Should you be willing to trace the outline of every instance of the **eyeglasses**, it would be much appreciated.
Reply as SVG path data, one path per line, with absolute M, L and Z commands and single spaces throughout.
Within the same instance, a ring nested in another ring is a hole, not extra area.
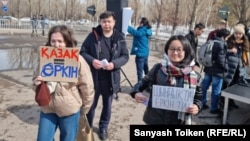
M 173 48 L 169 48 L 168 50 L 172 53 L 176 52 L 175 51 L 179 54 L 183 52 L 184 50 L 180 48 L 177 49 Z

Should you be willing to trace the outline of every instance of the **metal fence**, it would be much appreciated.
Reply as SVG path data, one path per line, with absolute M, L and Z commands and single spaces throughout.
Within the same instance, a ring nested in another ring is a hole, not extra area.
M 11 29 L 20 30 L 32 30 L 32 25 L 31 21 L 26 21 L 14 20 L 4 19 L 0 19 L 0 30 L 7 30 Z M 70 26 L 73 30 L 82 31 L 89 31 L 91 30 L 91 26 L 93 26 L 93 24 L 79 24 L 76 22 L 58 21 L 50 21 L 45 24 L 45 30 L 47 30 L 51 27 L 57 25 L 65 25 Z M 41 20 L 38 20 L 37 25 L 37 30 L 41 30 L 42 29 L 41 24 Z

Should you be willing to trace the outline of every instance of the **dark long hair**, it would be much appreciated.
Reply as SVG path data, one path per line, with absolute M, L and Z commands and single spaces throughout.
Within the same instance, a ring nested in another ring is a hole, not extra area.
M 146 17 L 142 17 L 140 23 L 144 25 L 142 26 L 146 26 L 148 28 L 152 28 L 152 27 L 149 23 L 148 19 Z
M 182 68 L 187 66 L 193 61 L 195 56 L 191 45 L 189 41 L 185 36 L 181 35 L 174 35 L 172 36 L 171 36 L 169 40 L 166 42 L 164 50 L 167 55 L 168 55 L 168 50 L 170 45 L 172 41 L 177 40 L 179 40 L 181 43 L 183 47 L 183 49 L 185 52 L 185 56 L 183 60 L 179 63 L 177 67 L 181 67 Z
M 47 40 L 46 46 L 51 46 L 50 41 L 51 43 L 51 37 L 53 33 L 57 33 L 57 32 L 61 33 L 64 39 L 64 41 L 66 45 L 66 47 L 75 47 L 77 46 L 77 42 L 73 35 L 73 33 L 72 29 L 71 29 L 65 25 L 56 25 L 58 26 L 53 26 L 49 31 L 48 38 L 48 42 Z

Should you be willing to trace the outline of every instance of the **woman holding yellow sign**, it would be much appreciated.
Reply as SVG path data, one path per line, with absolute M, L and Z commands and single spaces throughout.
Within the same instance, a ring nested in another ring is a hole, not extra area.
M 137 83 L 133 88 L 131 95 L 137 102 L 141 103 L 145 103 L 147 106 L 143 119 L 146 124 L 153 125 L 160 124 L 164 125 L 171 124 L 191 124 L 191 119 L 190 115 L 194 115 L 198 114 L 202 107 L 201 99 L 195 91 L 196 88 L 200 81 L 200 75 L 194 70 L 195 64 L 194 57 L 194 53 L 190 44 L 188 40 L 184 36 L 180 35 L 174 35 L 166 42 L 164 56 L 162 63 L 155 64 L 149 72 L 142 80 L 143 81 Z M 152 86 L 149 98 L 142 94 L 143 91 Z

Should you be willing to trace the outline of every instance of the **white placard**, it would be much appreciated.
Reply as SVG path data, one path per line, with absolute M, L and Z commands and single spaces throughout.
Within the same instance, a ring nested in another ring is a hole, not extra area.
M 195 89 L 181 88 L 177 87 L 161 86 L 157 85 L 153 85 L 152 98 L 152 107 L 155 108 L 171 110 L 175 111 L 186 112 L 187 108 L 193 104 L 194 95 L 195 93 Z
M 122 17 L 122 31 L 124 34 L 126 36 L 128 32 L 127 31 L 128 26 L 131 25 L 131 20 L 133 13 L 133 9 L 132 11 L 131 7 L 125 7 L 123 8 Z

